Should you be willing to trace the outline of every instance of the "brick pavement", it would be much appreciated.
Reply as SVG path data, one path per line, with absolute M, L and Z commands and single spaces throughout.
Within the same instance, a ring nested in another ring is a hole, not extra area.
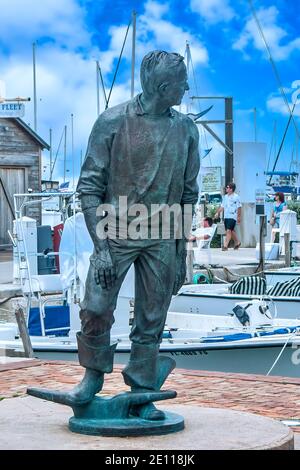
M 283 377 L 267 377 L 259 375 L 225 373 L 217 372 L 195 371 L 176 369 L 170 375 L 165 384 L 163 389 L 173 389 L 177 391 L 177 398 L 170 401 L 173 403 L 230 409 L 254 413 L 276 419 L 300 419 L 300 379 Z M 38 386 L 56 389 L 69 389 L 80 380 L 83 374 L 83 370 L 78 363 L 73 362 L 32 360 L 31 361 L 0 365 L 0 399 L 19 397 L 25 395 L 27 386 Z M 106 376 L 103 394 L 111 395 L 123 392 L 128 390 L 122 379 L 121 371 L 123 366 L 116 365 L 113 373 Z M 300 427 L 294 427 L 292 431 L 300 433 Z

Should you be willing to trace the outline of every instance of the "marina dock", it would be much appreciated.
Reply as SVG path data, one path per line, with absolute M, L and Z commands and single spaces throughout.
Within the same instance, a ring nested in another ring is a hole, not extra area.
M 241 248 L 236 251 L 230 248 L 227 252 L 223 252 L 220 248 L 214 248 L 211 250 L 212 254 L 212 261 L 211 266 L 204 267 L 206 264 L 204 259 L 203 265 L 204 266 L 194 270 L 195 273 L 202 273 L 207 275 L 207 267 L 209 268 L 210 272 L 218 278 L 227 281 L 235 280 L 237 277 L 249 275 L 254 273 L 258 265 L 258 261 L 256 258 L 255 248 Z M 12 252 L 0 252 L 0 300 L 14 295 L 17 296 L 21 296 L 22 292 L 19 285 L 13 282 L 13 271 Z M 265 270 L 278 269 L 285 266 L 284 259 L 278 260 L 267 260 L 265 264 Z M 218 282 L 216 278 L 214 282 Z

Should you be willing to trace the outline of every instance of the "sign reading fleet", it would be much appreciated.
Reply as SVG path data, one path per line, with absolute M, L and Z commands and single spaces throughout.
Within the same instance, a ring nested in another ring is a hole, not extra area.
M 23 103 L 5 102 L 4 103 L 0 103 L 0 118 L 20 118 L 24 116 L 25 112 L 25 107 Z

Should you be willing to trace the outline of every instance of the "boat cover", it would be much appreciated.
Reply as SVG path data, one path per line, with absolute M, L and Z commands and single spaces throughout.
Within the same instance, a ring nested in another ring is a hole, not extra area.
M 93 251 L 93 243 L 85 223 L 84 215 L 81 211 L 66 220 L 62 234 L 59 250 L 60 271 L 62 284 L 65 290 L 69 289 L 72 285 L 74 281 L 74 269 L 75 269 L 80 282 L 80 298 L 83 298 L 85 284 L 90 263 L 89 259 Z M 120 296 L 124 295 L 130 297 L 134 297 L 134 270 L 131 266 L 126 276 L 119 293 Z
M 243 340 L 258 337 L 264 336 L 268 336 L 294 333 L 298 329 L 300 329 L 300 325 L 292 327 L 283 327 L 270 331 L 256 331 L 252 333 L 239 333 L 221 336 L 213 336 L 201 339 L 201 342 L 207 343 L 212 342 L 226 342 Z

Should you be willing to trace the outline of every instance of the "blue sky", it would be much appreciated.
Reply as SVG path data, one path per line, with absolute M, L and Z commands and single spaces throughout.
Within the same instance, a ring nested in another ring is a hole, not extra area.
M 37 42 L 38 131 L 45 140 L 49 141 L 49 128 L 53 128 L 53 149 L 55 155 L 64 125 L 68 125 L 68 175 L 72 173 L 70 129 L 72 113 L 74 117 L 74 137 L 75 177 L 79 173 L 80 151 L 85 152 L 89 133 L 96 116 L 96 94 L 95 61 L 99 59 L 107 89 L 111 81 L 132 9 L 137 10 L 137 41 L 136 92 L 140 91 L 139 80 L 139 65 L 144 54 L 153 49 L 161 49 L 184 53 L 187 40 L 190 45 L 195 72 L 197 90 L 191 72 L 190 77 L 191 96 L 198 91 L 202 95 L 234 96 L 234 141 L 250 141 L 254 140 L 253 107 L 257 107 L 257 130 L 258 140 L 268 143 L 268 153 L 276 120 L 278 148 L 288 117 L 288 112 L 281 95 L 261 38 L 252 17 L 248 2 L 244 0 L 206 0 L 138 1 L 113 0 L 0 0 L 0 78 L 6 85 L 6 94 L 8 98 L 20 95 L 32 97 L 32 43 Z M 300 87 L 299 59 L 300 55 L 300 28 L 299 1 L 253 0 L 290 104 L 292 99 L 292 93 Z M 112 96 L 111 105 L 130 99 L 130 76 L 131 36 L 129 35 L 116 84 Z M 213 145 L 211 156 L 202 161 L 206 165 L 224 165 L 223 149 L 200 129 L 201 151 Z M 277 169 L 289 169 L 291 157 L 295 141 L 295 127 L 291 124 Z M 25 121 L 33 126 L 33 103 L 26 103 Z M 223 112 L 221 105 L 216 105 L 206 118 L 221 119 Z M 63 154 L 62 149 L 58 153 L 58 158 L 54 176 L 62 176 Z M 300 129 L 300 104 L 295 111 L 295 122 Z M 47 167 L 48 155 L 45 151 L 43 166 Z M 215 126 L 215 130 L 222 136 L 222 126 Z M 201 109 L 212 103 L 203 101 Z M 105 106 L 101 96 L 101 110 Z M 48 176 L 48 167 L 43 175 Z

